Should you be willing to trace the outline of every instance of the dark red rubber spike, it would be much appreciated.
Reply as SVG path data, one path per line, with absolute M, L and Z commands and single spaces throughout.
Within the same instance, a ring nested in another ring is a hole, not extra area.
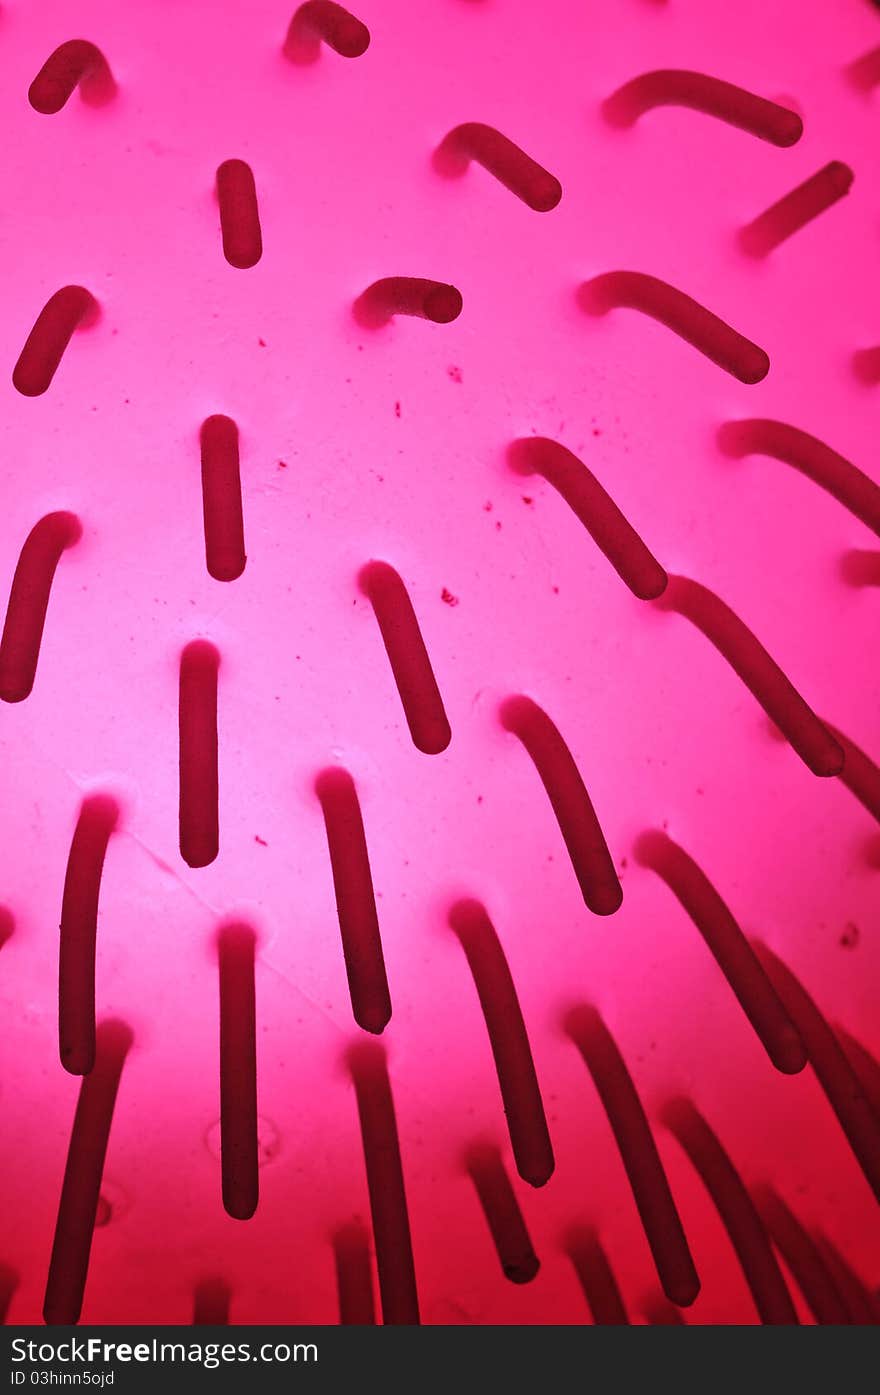
M 880 823 L 880 767 L 851 740 L 830 723 L 825 723 L 828 730 L 844 752 L 845 762 L 840 777 L 841 781 L 875 819 Z
M 865 349 L 857 350 L 852 356 L 852 367 L 854 375 L 863 383 L 868 386 L 874 386 L 880 383 L 880 346 L 876 346 Z
M 852 463 L 806 432 L 780 422 L 766 419 L 751 419 L 727 422 L 719 429 L 718 442 L 721 449 L 728 457 L 737 458 L 760 454 L 774 458 L 794 468 L 825 490 L 876 534 L 880 537 L 880 488 Z
M 371 1326 L 376 1323 L 370 1242 L 368 1231 L 359 1221 L 354 1221 L 336 1231 L 332 1239 L 339 1304 L 339 1325 Z
M 231 1296 L 231 1290 L 225 1279 L 218 1277 L 201 1279 L 196 1285 L 194 1293 L 193 1326 L 228 1326 L 230 1321 L 229 1313 Z
M 880 381 L 880 346 L 875 346 L 868 348 L 854 351 L 851 362 L 853 373 L 858 380 L 867 386 L 876 386 Z
M 721 599 L 701 584 L 680 576 L 670 576 L 668 589 L 656 604 L 684 616 L 704 634 L 731 666 L 813 774 L 823 777 L 839 776 L 844 766 L 844 752 L 839 744 L 749 629 Z
M 221 1139 L 222 1193 L 224 1209 L 237 1220 L 249 1220 L 256 1211 L 259 1200 L 256 1043 L 255 958 L 256 936 L 249 926 L 235 923 L 222 927 L 217 938 L 219 976 Z
M 262 238 L 255 182 L 250 165 L 239 159 L 228 159 L 217 168 L 216 182 L 224 256 L 229 264 L 238 269 L 248 269 L 257 264 L 262 257 Z
M 478 901 L 466 900 L 455 903 L 450 912 L 450 923 L 464 950 L 477 990 L 486 1023 L 496 1067 L 511 1144 L 519 1175 L 532 1186 L 539 1187 L 548 1181 L 554 1170 L 554 1157 L 531 1049 L 516 990 L 502 946 L 484 907 Z
M 837 1024 L 834 1029 L 843 1050 L 876 1117 L 880 1121 L 880 1062 L 870 1053 L 866 1047 L 841 1026 Z
M 323 770 L 317 779 L 315 787 L 324 815 L 342 943 L 354 1020 L 365 1031 L 380 1034 L 390 1020 L 392 1009 L 386 973 L 365 834 L 356 788 L 348 772 L 338 766 Z
M 117 88 L 109 66 L 100 50 L 87 40 L 70 40 L 59 46 L 46 61 L 29 88 L 28 97 L 31 106 L 40 114 L 55 114 L 63 108 L 78 85 L 83 102 L 95 106 L 102 105 L 114 96 Z
M 791 147 L 803 134 L 803 122 L 795 112 L 720 79 L 701 73 L 684 70 L 659 70 L 643 74 L 629 81 L 602 104 L 603 115 L 613 126 L 630 127 L 649 110 L 665 106 L 686 107 L 718 119 L 779 147 Z
M 741 249 L 748 255 L 755 258 L 764 258 L 782 243 L 848 194 L 854 179 L 854 172 L 842 162 L 832 161 L 772 205 L 739 232 L 738 239 Z
M 598 820 L 577 766 L 560 733 L 545 712 L 528 697 L 510 697 L 502 704 L 499 715 L 503 727 L 517 736 L 532 759 L 553 808 L 586 904 L 595 915 L 611 915 L 619 909 L 623 898 L 622 889 Z
M 203 422 L 200 432 L 201 466 L 206 562 L 208 572 L 216 580 L 227 582 L 238 578 L 244 570 L 246 562 L 242 508 L 238 431 L 235 422 L 223 415 L 213 415 Z
M 459 177 L 473 160 L 477 162 L 534 211 L 548 212 L 558 205 L 562 196 L 562 186 L 556 178 L 522 151 L 519 147 L 495 129 L 482 123 L 464 123 L 449 132 L 435 152 L 433 160 L 435 170 L 448 177 Z
M 664 1293 L 673 1302 L 680 1306 L 689 1306 L 696 1299 L 700 1285 L 682 1225 L 644 1108 L 620 1051 L 597 1010 L 583 1004 L 566 1014 L 564 1029 L 579 1051 L 592 1077 L 614 1134 Z
M 590 1227 L 574 1227 L 568 1233 L 565 1240 L 565 1250 L 573 1265 L 591 1313 L 594 1325 L 609 1325 L 614 1326 L 629 1325 L 629 1320 L 617 1281 L 607 1256 L 596 1231 Z
M 69 853 L 64 886 L 60 927 L 59 988 L 59 1052 L 62 1065 L 72 1074 L 85 1075 L 93 1069 L 95 1058 L 95 965 L 98 900 L 104 860 L 110 836 L 115 831 L 120 813 L 118 804 L 109 795 L 95 794 L 86 797 L 81 806 Z
M 820 1249 L 787 1204 L 771 1186 L 765 1185 L 753 1189 L 753 1197 L 767 1231 L 795 1279 L 817 1324 L 844 1325 L 850 1323 L 849 1315 L 837 1289 Z
M 518 475 L 541 475 L 561 495 L 620 577 L 638 599 L 656 599 L 665 589 L 667 581 L 666 573 L 596 478 L 582 461 L 557 442 L 539 436 L 513 441 L 508 450 L 508 462 Z
M 466 1169 L 475 1187 L 505 1278 L 516 1284 L 525 1284 L 534 1279 L 538 1273 L 540 1265 L 520 1207 L 498 1149 L 490 1144 L 472 1146 L 466 1156 Z
M 99 313 L 98 303 L 88 290 L 79 286 L 67 286 L 56 292 L 44 306 L 27 338 L 12 375 L 13 386 L 26 397 L 36 397 L 46 392 L 59 366 L 62 357 L 75 330 L 96 320 Z
M 765 945 L 755 941 L 755 948 L 800 1035 L 817 1078 L 841 1126 L 856 1160 L 876 1198 L 880 1201 L 880 1123 L 832 1028 L 812 998 L 786 964 Z
M 729 326 L 726 322 L 684 293 L 659 278 L 639 272 L 621 270 L 602 274 L 583 284 L 578 290 L 578 301 L 584 311 L 592 316 L 601 316 L 616 308 L 624 307 L 634 309 L 661 323 L 739 381 L 751 386 L 763 380 L 769 371 L 770 361 L 765 351 Z
M 181 654 L 179 685 L 179 838 L 181 857 L 192 868 L 207 866 L 216 858 L 219 848 L 217 701 L 217 682 L 221 656 L 214 645 L 203 639 L 188 644 Z
M 771 1325 L 792 1325 L 798 1323 L 797 1314 L 759 1214 L 729 1156 L 705 1120 L 688 1099 L 675 1099 L 663 1109 L 663 1122 L 675 1136 L 701 1178 L 728 1233 L 752 1295 L 761 1323 Z
M 865 1283 L 848 1262 L 837 1246 L 824 1234 L 817 1232 L 814 1238 L 848 1313 L 850 1325 L 880 1325 L 880 1298 L 871 1292 Z
M 428 279 L 405 277 L 387 277 L 373 283 L 355 301 L 353 309 L 356 320 L 365 328 L 378 328 L 388 323 L 394 316 L 401 315 L 420 318 L 439 324 L 447 324 L 457 319 L 464 305 L 461 294 L 454 286 Z
M 0 905 L 0 950 L 11 939 L 15 931 L 15 921 L 13 916 L 8 907 Z
M 858 589 L 880 587 L 880 550 L 862 550 L 854 549 L 845 553 L 841 559 L 840 574 L 847 584 Z
M 322 42 L 342 57 L 355 58 L 364 55 L 370 43 L 370 34 L 366 25 L 343 7 L 332 0 L 306 0 L 293 15 L 286 38 L 283 51 L 291 61 L 301 63 L 313 62 L 318 58 Z
M 373 560 L 362 569 L 359 576 L 360 587 L 373 606 L 413 743 L 418 750 L 427 754 L 439 754 L 447 748 L 451 739 L 451 730 L 414 609 L 401 577 L 388 563 Z
M 701 869 L 685 851 L 664 833 L 652 830 L 638 838 L 636 854 L 639 863 L 657 873 L 677 898 L 704 939 L 774 1066 L 785 1074 L 797 1073 L 805 1067 L 807 1058 L 803 1043 L 755 953 L 729 909 Z
M 417 1325 L 420 1321 L 415 1271 L 403 1172 L 394 1106 L 385 1052 L 381 1044 L 362 1041 L 349 1049 L 348 1062 L 355 1088 L 363 1144 L 384 1325 Z
M 850 63 L 844 70 L 848 80 L 855 89 L 866 94 L 871 92 L 873 88 L 880 84 L 880 47 L 876 47 Z
M 82 1305 L 104 1164 L 118 1088 L 125 1059 L 133 1043 L 133 1034 L 125 1023 L 105 1020 L 97 1029 L 95 1066 L 89 1074 L 83 1077 L 73 1125 L 62 1187 L 43 1309 L 44 1319 L 49 1325 L 72 1325 L 78 1322 Z
M 70 512 L 57 512 L 45 516 L 32 529 L 24 544 L 14 573 L 0 647 L 0 699 L 12 703 L 24 701 L 33 689 L 52 582 L 62 553 L 80 540 L 82 529 L 79 519 Z

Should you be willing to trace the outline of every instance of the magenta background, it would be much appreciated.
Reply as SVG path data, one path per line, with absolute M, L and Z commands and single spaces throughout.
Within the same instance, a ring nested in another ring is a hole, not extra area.
M 21 1274 L 9 1321 L 38 1321 L 77 1083 L 59 1067 L 56 1043 L 57 929 L 67 849 L 83 793 L 108 788 L 124 801 L 124 830 L 111 841 L 101 890 L 98 1013 L 124 1016 L 137 1036 L 120 1091 L 104 1179 L 114 1218 L 96 1232 L 83 1321 L 190 1321 L 196 1279 L 225 1275 L 235 1321 L 336 1321 L 331 1229 L 368 1209 L 354 1095 L 341 1063 L 353 1027 L 314 773 L 332 761 L 350 769 L 361 795 L 395 1013 L 387 1033 L 423 1312 L 426 1322 L 585 1322 L 588 1310 L 559 1238 L 570 1221 L 596 1223 L 632 1312 L 657 1283 L 613 1139 L 584 1066 L 557 1026 L 562 1008 L 581 996 L 599 1004 L 651 1109 L 673 1091 L 690 1090 L 749 1180 L 768 1179 L 875 1283 L 880 1228 L 870 1193 L 809 1070 L 793 1080 L 773 1072 L 695 929 L 658 877 L 632 863 L 635 836 L 664 822 L 711 877 L 747 931 L 765 935 L 831 1016 L 877 1050 L 877 829 L 840 782 L 815 780 L 782 743 L 728 665 L 687 621 L 634 600 L 551 487 L 507 471 L 507 442 L 530 432 L 556 438 L 585 459 L 666 568 L 708 584 L 752 627 L 819 713 L 877 756 L 876 596 L 839 579 L 841 553 L 871 544 L 869 532 L 812 484 L 776 461 L 723 459 L 713 433 L 727 417 L 771 416 L 813 432 L 875 477 L 876 399 L 851 373 L 851 353 L 880 339 L 876 286 L 880 198 L 875 177 L 878 104 L 849 88 L 842 69 L 880 41 L 879 18 L 863 0 L 671 0 L 670 5 L 362 0 L 373 43 L 362 59 L 295 68 L 280 53 L 291 11 L 278 3 L 117 5 L 4 3 L 0 19 L 4 194 L 0 233 L 1 578 L 4 597 L 25 535 L 48 510 L 73 509 L 85 536 L 58 564 L 33 696 L 1 711 L 3 888 L 17 930 L 0 955 L 4 1261 Z M 507 1143 L 498 1089 L 474 986 L 444 910 L 459 893 L 484 900 L 507 952 L 529 1026 L 558 1165 L 544 1192 L 515 1183 L 543 1268 L 521 1289 L 504 1281 L 460 1153 L 475 1136 Z M 261 1207 L 247 1225 L 223 1214 L 218 1160 L 205 1141 L 219 1115 L 215 926 L 232 913 L 258 928 L 259 1107 L 281 1144 L 261 1173 Z M 546 707 L 578 760 L 623 878 L 624 907 L 609 921 L 586 912 L 547 801 L 525 752 L 496 723 L 497 701 L 521 690 Z M 177 657 L 196 635 L 220 647 L 221 856 L 192 872 L 177 852 Z M 772 371 L 759 387 L 743 387 L 661 327 L 628 310 L 592 321 L 574 301 L 581 280 L 617 267 L 648 271 L 689 292 L 769 351 Z M 657 111 L 626 133 L 604 126 L 599 102 L 626 79 L 662 65 L 702 69 L 793 105 L 806 121 L 802 142 L 782 151 L 692 112 Z M 434 759 L 413 750 L 373 614 L 356 586 L 359 567 L 374 556 L 397 567 L 415 604 L 454 733 L 449 751 Z M 231 586 L 212 581 L 204 565 L 197 430 L 216 411 L 240 425 L 247 571 Z M 476 166 L 458 183 L 436 176 L 429 155 L 449 128 L 467 119 L 494 123 L 563 181 L 561 206 L 537 216 Z M 689 1321 L 754 1321 L 754 1309 L 717 1216 L 673 1139 L 657 1132 L 704 1287 Z M 735 230 L 832 158 L 854 167 L 853 193 L 759 265 L 737 253 Z M 67 283 L 86 285 L 103 305 L 100 324 L 75 336 L 45 397 L 28 401 L 13 390 L 10 373 L 39 308 Z M 40 116 L 27 105 L 27 87 L 52 48 L 75 36 L 105 52 L 121 89 L 111 106 Z M 453 282 L 465 297 L 461 319 L 445 327 L 408 319 L 372 334 L 353 324 L 351 302 L 375 278 L 400 273 Z M 265 253 L 252 271 L 224 263 L 212 180 L 227 157 L 249 161 L 256 179 Z M 862 930 L 854 952 L 838 946 L 848 921 Z

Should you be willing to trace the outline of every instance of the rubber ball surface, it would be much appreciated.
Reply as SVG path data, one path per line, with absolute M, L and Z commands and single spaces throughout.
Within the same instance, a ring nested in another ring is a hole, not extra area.
M 878 616 L 880 487 L 877 465 L 880 13 L 866 0 L 621 0 L 613 6 L 562 0 L 366 0 L 216 5 L 9 2 L 0 13 L 3 214 L 0 223 L 0 612 L 0 952 L 2 1141 L 0 1311 L 10 1323 L 860 1323 L 877 1321 L 880 1229 Z

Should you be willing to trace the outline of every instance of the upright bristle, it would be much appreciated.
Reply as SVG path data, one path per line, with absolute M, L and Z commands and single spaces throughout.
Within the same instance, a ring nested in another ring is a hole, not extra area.
M 425 754 L 441 754 L 451 741 L 451 731 L 440 692 L 413 606 L 403 581 L 397 572 L 386 562 L 372 561 L 360 571 L 360 587 L 373 606 L 414 746 Z
M 250 1219 L 256 1210 L 259 1198 L 257 1096 L 255 969 L 256 935 L 248 925 L 228 924 L 221 928 L 217 940 L 219 975 L 221 1143 L 223 1205 L 230 1216 L 240 1220 Z
M 665 833 L 654 831 L 640 836 L 636 849 L 639 860 L 658 874 L 672 890 L 700 932 L 774 1065 L 785 1073 L 795 1073 L 804 1068 L 807 1059 L 803 1044 L 759 960 L 726 904 L 693 859 Z
M 502 1271 L 507 1279 L 516 1284 L 528 1283 L 537 1275 L 540 1265 L 521 1209 L 499 1150 L 491 1144 L 476 1144 L 466 1151 L 466 1169 L 475 1187 L 496 1251 Z
M 797 1028 L 816 1076 L 842 1128 L 857 1161 L 876 1198 L 880 1201 L 880 1116 L 876 1115 L 833 1030 L 816 1003 L 791 970 L 767 945 L 755 941 L 755 949 L 789 1015 Z
M 116 1098 L 124 1063 L 133 1042 L 133 1035 L 126 1024 L 108 1019 L 97 1028 L 95 1065 L 90 1074 L 83 1077 L 71 1134 L 49 1268 L 43 1312 L 47 1324 L 71 1325 L 78 1322 L 83 1302 L 100 1189 Z
M 201 468 L 206 563 L 209 574 L 216 580 L 227 582 L 237 579 L 244 570 L 246 562 L 240 474 L 238 429 L 235 422 L 223 415 L 214 415 L 204 421 L 200 430 Z
M 360 1122 L 370 1203 L 384 1325 L 418 1325 L 420 1318 L 409 1218 L 395 1111 L 385 1052 L 380 1043 L 360 1042 L 348 1051 L 348 1063 L 354 1085 Z
M 519 1175 L 533 1186 L 543 1186 L 554 1171 L 554 1158 L 541 1094 L 527 1032 L 515 986 L 501 943 L 484 907 L 477 901 L 459 901 L 450 911 L 450 923 L 462 945 L 475 983 L 485 1019 L 498 1076 L 504 1111 Z
M 201 1279 L 196 1285 L 193 1298 L 193 1326 L 225 1326 L 229 1324 L 230 1314 L 231 1289 L 226 1280 L 219 1277 Z
M 219 849 L 219 792 L 217 714 L 217 681 L 221 657 L 215 646 L 204 640 L 196 640 L 188 644 L 181 655 L 179 681 L 179 839 L 181 856 L 191 868 L 208 866 L 216 857 Z
M 248 269 L 257 264 L 262 256 L 262 236 L 254 175 L 249 165 L 240 159 L 228 159 L 218 167 L 216 179 L 224 256 L 229 264 L 238 269 Z
M 95 1058 L 95 968 L 98 901 L 104 860 L 109 840 L 116 828 L 120 813 L 119 806 L 110 795 L 95 794 L 87 797 L 82 803 L 71 843 L 65 878 L 60 927 L 59 988 L 59 1050 L 62 1065 L 73 1074 L 84 1075 L 93 1069 Z
M 849 1316 L 819 1247 L 786 1203 L 773 1187 L 766 1185 L 753 1190 L 753 1197 L 765 1226 L 773 1242 L 795 1279 L 817 1323 L 834 1325 L 849 1323 Z
M 325 769 L 317 778 L 315 787 L 324 815 L 343 950 L 354 1019 L 364 1031 L 380 1034 L 391 1018 L 391 1005 L 364 827 L 356 787 L 349 773 L 340 767 Z
M 700 1284 L 681 1222 L 644 1108 L 626 1064 L 611 1034 L 595 1008 L 583 1004 L 569 1012 L 564 1023 L 566 1032 L 579 1051 L 593 1079 L 615 1137 L 663 1290 L 671 1301 L 681 1306 L 690 1305 L 696 1299 Z
M 583 1226 L 573 1228 L 567 1235 L 565 1248 L 574 1268 L 588 1304 L 594 1325 L 629 1325 L 629 1319 L 617 1281 L 607 1255 L 594 1228 Z
M 681 1098 L 670 1102 L 663 1111 L 663 1121 L 675 1136 L 699 1174 L 725 1226 L 752 1294 L 760 1320 L 765 1324 L 796 1324 L 798 1320 L 795 1308 L 758 1212 L 732 1161 L 705 1120 L 689 1100 Z
M 369 1232 L 361 1222 L 353 1221 L 335 1232 L 332 1240 L 337 1282 L 340 1325 L 372 1326 L 376 1324 L 372 1261 Z
M 619 909 L 623 898 L 621 886 L 598 819 L 578 768 L 563 738 L 549 717 L 535 702 L 523 695 L 506 699 L 500 710 L 501 725 L 519 738 L 532 760 L 551 803 L 570 857 L 585 903 L 595 915 L 611 915 Z

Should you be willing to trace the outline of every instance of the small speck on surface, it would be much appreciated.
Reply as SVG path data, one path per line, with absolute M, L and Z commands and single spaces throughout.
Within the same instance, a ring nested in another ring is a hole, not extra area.
M 858 926 L 852 922 L 847 922 L 839 938 L 839 947 L 849 950 L 855 949 L 858 945 L 860 938 L 860 931 Z
M 463 382 L 463 376 L 461 368 L 456 365 L 450 365 L 447 370 L 449 378 L 454 382 L 460 384 Z
M 441 598 L 444 603 L 450 606 L 457 606 L 459 603 L 459 598 L 456 596 L 445 587 L 441 590 Z

